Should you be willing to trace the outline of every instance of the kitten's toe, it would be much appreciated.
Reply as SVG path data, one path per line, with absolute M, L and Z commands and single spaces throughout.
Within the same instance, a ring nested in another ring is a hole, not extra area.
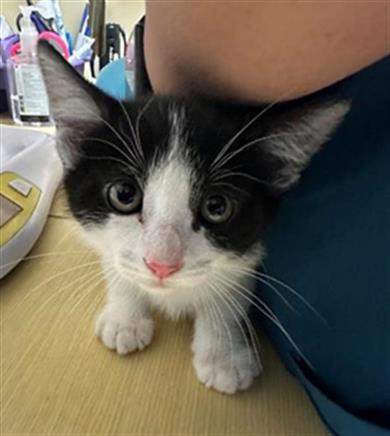
M 220 353 L 212 352 L 194 356 L 194 366 L 199 380 L 208 387 L 227 394 L 233 394 L 239 390 L 246 390 L 252 383 L 255 377 L 260 374 L 262 367 L 257 362 L 252 350 L 246 348 L 233 353 Z
M 107 311 L 103 311 L 101 315 L 97 318 L 95 333 L 108 348 L 116 351 L 119 355 L 124 355 L 136 350 L 141 350 L 150 344 L 153 336 L 154 324 L 152 319 L 139 316 L 134 316 L 129 318 L 121 319 Z

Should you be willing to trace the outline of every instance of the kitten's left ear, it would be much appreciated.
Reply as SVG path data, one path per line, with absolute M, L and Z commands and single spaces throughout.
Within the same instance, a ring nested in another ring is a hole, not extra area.
M 343 100 L 337 101 L 320 101 L 304 104 L 299 103 L 287 104 L 287 109 L 276 109 L 275 114 L 271 109 L 267 115 L 270 120 L 270 130 L 269 139 L 260 145 L 262 151 L 272 163 L 273 172 L 270 183 L 274 192 L 280 193 L 286 191 L 298 181 L 302 172 L 309 163 L 312 157 L 318 152 L 320 148 L 331 136 L 342 121 L 350 108 L 350 102 Z
M 38 57 L 48 96 L 51 115 L 54 119 L 57 130 L 57 148 L 66 168 L 70 168 L 75 164 L 79 156 L 79 146 L 84 134 L 95 126 L 99 126 L 108 115 L 107 110 L 115 104 L 115 100 L 108 96 L 81 77 L 69 63 L 46 41 L 40 40 L 38 46 Z
M 56 124 L 63 125 L 71 125 L 75 122 L 97 123 L 101 121 L 102 111 L 101 101 L 104 94 L 88 82 L 79 74 L 75 70 L 47 41 L 41 40 L 38 45 L 38 57 L 46 88 L 48 95 L 51 112 Z

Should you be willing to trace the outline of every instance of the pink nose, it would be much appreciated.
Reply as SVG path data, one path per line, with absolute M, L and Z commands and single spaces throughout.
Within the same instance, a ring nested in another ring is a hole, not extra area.
M 182 265 L 181 263 L 178 263 L 170 265 L 165 264 L 152 260 L 146 260 L 145 258 L 145 263 L 147 266 L 158 278 L 163 279 L 171 275 L 177 271 L 181 269 Z

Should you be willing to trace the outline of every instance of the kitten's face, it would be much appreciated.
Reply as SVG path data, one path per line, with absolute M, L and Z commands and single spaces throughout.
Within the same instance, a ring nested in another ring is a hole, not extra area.
M 239 151 L 247 143 L 247 139 L 238 140 L 226 149 L 226 145 L 237 131 L 232 125 L 216 126 L 218 114 L 215 109 L 204 105 L 156 98 L 148 101 L 129 105 L 116 105 L 110 108 L 111 116 L 90 129 L 78 145 L 78 155 L 73 166 L 67 172 L 65 182 L 71 210 L 83 227 L 89 240 L 102 255 L 112 261 L 113 266 L 122 276 L 134 281 L 149 292 L 169 292 L 215 282 L 215 276 L 237 269 L 240 262 L 253 267 L 260 259 L 262 250 L 260 241 L 264 227 L 272 215 L 275 201 L 269 190 L 266 171 L 261 172 L 260 156 L 253 147 Z
M 272 217 L 278 195 L 297 182 L 301 171 L 340 121 L 349 107 L 344 103 L 312 103 L 297 107 L 291 104 L 264 109 L 237 105 L 157 97 L 148 100 L 122 104 L 83 81 L 48 45 L 40 44 L 39 56 L 58 133 L 58 148 L 66 168 L 65 184 L 72 212 L 83 228 L 89 240 L 119 274 L 152 293 L 167 294 L 205 285 L 212 286 L 215 277 L 239 273 L 241 268 L 255 265 L 262 256 L 261 238 L 266 225 Z

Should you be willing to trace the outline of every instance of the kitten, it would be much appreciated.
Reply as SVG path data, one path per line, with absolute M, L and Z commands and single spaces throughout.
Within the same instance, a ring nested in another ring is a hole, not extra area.
M 185 99 L 156 96 L 146 100 L 122 103 L 108 96 L 84 80 L 47 44 L 39 43 L 39 58 L 57 131 L 57 146 L 66 170 L 64 182 L 71 211 L 80 224 L 89 243 L 100 254 L 107 281 L 107 303 L 97 320 L 96 333 L 105 345 L 122 355 L 145 348 L 152 341 L 154 325 L 149 308 L 157 308 L 173 319 L 186 314 L 194 318 L 193 363 L 199 380 L 209 387 L 229 394 L 248 388 L 261 369 L 260 363 L 243 330 L 251 300 L 252 272 L 265 254 L 261 238 L 275 211 L 279 196 L 297 182 L 303 169 L 340 122 L 349 108 L 345 101 L 275 104 L 264 108 L 192 98 Z

